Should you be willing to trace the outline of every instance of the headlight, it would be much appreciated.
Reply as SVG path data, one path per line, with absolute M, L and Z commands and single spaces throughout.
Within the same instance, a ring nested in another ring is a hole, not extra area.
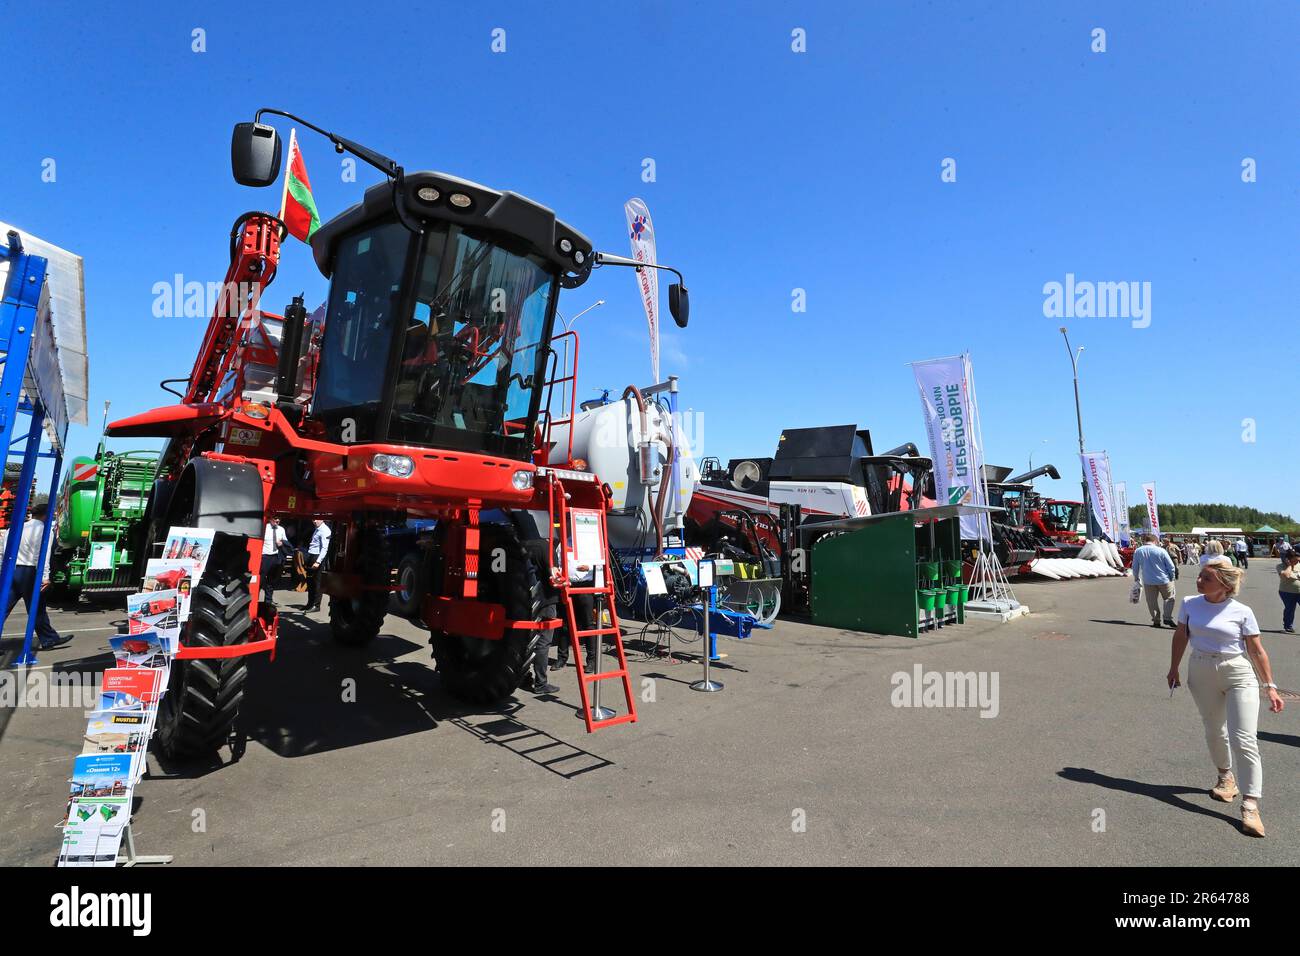
M 378 473 L 390 475 L 394 477 L 403 478 L 409 477 L 414 472 L 414 463 L 410 457 L 402 455 L 375 454 L 372 458 L 370 464 L 371 469 Z
M 512 476 L 512 483 L 515 489 L 522 491 L 528 490 L 533 487 L 534 473 L 528 470 L 516 470 Z

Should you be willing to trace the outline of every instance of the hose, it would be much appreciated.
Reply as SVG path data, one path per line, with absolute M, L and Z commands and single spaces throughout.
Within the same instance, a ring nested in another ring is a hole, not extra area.
M 652 508 L 651 515 L 656 533 L 655 555 L 656 559 L 663 557 L 663 534 L 662 509 L 664 497 L 663 493 L 668 482 L 661 479 L 659 499 Z M 639 389 L 633 385 L 628 385 L 622 395 L 622 399 L 626 400 L 630 396 L 634 398 L 638 408 L 640 419 L 640 433 L 643 441 L 649 441 L 649 426 L 647 406 L 643 396 Z

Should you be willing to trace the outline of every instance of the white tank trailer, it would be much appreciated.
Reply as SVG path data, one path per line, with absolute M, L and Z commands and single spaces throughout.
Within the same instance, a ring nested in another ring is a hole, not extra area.
M 699 472 L 690 445 L 680 428 L 673 429 L 670 415 L 648 395 L 642 397 L 629 388 L 619 400 L 580 409 L 573 425 L 572 455 L 575 467 L 584 468 L 610 487 L 612 495 L 611 509 L 606 519 L 612 548 L 655 548 L 656 522 L 661 526 L 661 533 L 680 532 Z M 562 468 L 569 453 L 569 426 L 559 423 L 551 428 L 548 463 Z M 671 449 L 676 443 L 677 461 L 675 488 L 667 484 Z

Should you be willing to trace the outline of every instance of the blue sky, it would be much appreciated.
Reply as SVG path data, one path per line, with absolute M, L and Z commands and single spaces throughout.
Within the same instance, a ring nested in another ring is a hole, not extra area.
M 155 282 L 220 280 L 227 264 L 227 230 L 241 212 L 278 206 L 279 189 L 245 190 L 229 178 L 229 128 L 265 105 L 290 110 L 395 157 L 410 169 L 436 168 L 544 202 L 610 252 L 628 254 L 621 204 L 633 194 L 646 199 L 658 230 L 660 257 L 685 271 L 692 294 L 692 327 L 665 334 L 663 371 L 680 374 L 685 404 L 704 413 L 704 452 L 722 457 L 770 454 L 782 428 L 852 422 L 871 429 L 878 449 L 923 439 L 922 412 L 907 361 L 971 350 L 989 461 L 1016 466 L 1053 460 L 1067 477 L 1043 490 L 1076 498 L 1077 450 L 1068 357 L 1055 319 L 1043 315 L 1043 284 L 1066 279 L 1151 283 L 1151 325 L 1140 329 L 1123 317 L 1068 319 L 1073 342 L 1087 347 L 1080 366 L 1087 445 L 1110 451 L 1117 481 L 1156 480 L 1163 501 L 1226 501 L 1299 515 L 1291 467 L 1300 438 L 1289 381 L 1295 365 L 1299 141 L 1296 136 L 1295 5 L 1064 3 L 799 3 L 548 6 L 498 2 L 414 5 L 371 15 L 353 3 L 168 5 L 152 12 L 48 2 L 7 17 L 0 52 L 22 93 L 6 98 L 0 217 L 85 256 L 93 425 L 72 430 L 71 452 L 93 451 L 104 399 L 122 416 L 170 401 L 156 381 L 189 373 L 205 320 L 152 317 Z M 602 297 L 608 304 L 583 317 L 582 395 L 650 378 L 644 319 L 631 272 L 607 268 L 561 304 L 570 315 Z M 309 134 L 301 139 L 319 208 L 326 219 L 356 200 L 372 175 L 345 184 L 329 144 Z M 265 305 L 275 311 L 301 290 L 314 305 L 326 290 L 303 245 L 291 241 Z M 206 53 L 191 52 L 193 28 L 206 30 Z M 1242 183 L 1244 158 L 1256 160 L 1258 182 Z M 791 51 L 793 29 L 806 30 L 807 53 Z M 943 159 L 956 160 L 957 182 L 941 182 Z M 791 311 L 793 289 L 806 289 L 807 312 Z M 1096 27 L 1106 30 L 1106 53 L 1090 51 Z M 506 53 L 490 50 L 495 28 L 505 29 Z M 656 182 L 641 181 L 644 158 L 655 160 Z M 56 182 L 41 182 L 45 159 L 56 160 Z M 1243 440 L 1243 419 L 1254 420 L 1255 442 Z

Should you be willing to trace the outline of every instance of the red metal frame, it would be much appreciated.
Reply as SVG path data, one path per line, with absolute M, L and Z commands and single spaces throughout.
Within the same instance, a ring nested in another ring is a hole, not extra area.
M 308 419 L 300 432 L 277 406 L 244 401 L 241 376 L 247 363 L 272 364 L 277 359 L 261 328 L 260 299 L 277 272 L 281 238 L 278 220 L 261 213 L 243 221 L 223 288 L 245 290 L 245 298 L 225 296 L 216 304 L 182 402 L 112 422 L 109 434 L 174 438 L 180 443 L 168 477 L 176 481 L 186 462 L 197 457 L 255 466 L 262 481 L 264 513 L 342 519 L 354 535 L 357 512 L 397 512 L 443 519 L 459 532 L 445 536 L 447 578 L 441 596 L 426 598 L 421 614 L 428 626 L 486 640 L 500 640 L 508 630 L 546 630 L 560 627 L 561 619 L 511 621 L 502 605 L 479 600 L 479 512 L 487 508 L 529 508 L 548 511 L 552 557 L 556 524 L 567 529 L 571 508 L 599 513 L 602 539 L 607 535 L 605 516 L 610 498 L 595 475 L 547 468 L 553 427 L 568 425 L 564 464 L 571 465 L 577 406 L 578 335 L 568 330 L 537 346 L 550 346 L 557 363 L 544 388 L 533 462 L 392 443 L 342 444 L 324 440 L 324 427 Z M 611 578 L 600 588 L 572 588 L 568 582 L 567 549 L 562 549 L 561 569 L 551 568 L 552 583 L 561 591 L 578 669 L 587 731 L 637 719 L 617 617 Z M 261 538 L 248 537 L 252 625 L 251 641 L 224 648 L 180 646 L 178 659 L 226 659 L 266 652 L 274 657 L 279 623 L 259 615 Z M 620 678 L 629 712 L 607 721 L 591 720 L 589 688 L 595 681 Z M 615 636 L 619 668 L 600 674 L 585 674 L 579 643 L 582 638 Z M 574 594 L 604 594 L 612 626 L 578 631 L 571 598 Z M 332 595 L 351 595 L 365 589 L 359 577 L 346 567 L 325 576 L 322 590 Z M 370 469 L 372 457 L 381 454 L 409 456 L 416 467 L 408 478 L 399 478 Z M 299 462 L 311 473 L 311 492 L 277 464 L 282 460 Z M 562 418 L 553 419 L 550 410 L 556 385 L 569 390 Z M 470 343 L 476 359 L 492 360 L 494 340 L 477 340 Z M 556 343 L 572 338 L 572 358 L 560 369 Z M 513 480 L 518 471 L 532 472 L 532 481 L 521 491 Z M 308 318 L 305 333 L 314 334 L 317 328 Z
M 553 569 L 553 582 L 561 592 L 572 654 L 578 674 L 583 717 L 588 733 L 605 727 L 638 721 L 617 611 L 611 569 L 606 565 L 601 586 L 575 586 L 570 583 L 569 558 L 572 542 L 572 515 L 576 513 L 598 514 L 602 549 L 608 541 L 606 517 L 610 496 L 594 475 L 570 472 L 570 481 L 567 485 L 560 474 L 549 468 L 543 475 L 551 519 L 548 537 L 548 553 L 554 556 L 556 528 L 560 535 L 560 569 Z M 627 709 L 624 714 L 601 720 L 593 720 L 589 687 L 597 681 L 620 679 Z M 615 670 L 587 674 L 583 663 L 585 655 L 580 642 L 584 637 L 602 641 L 605 636 L 613 636 L 618 666 Z M 578 628 L 573 600 L 574 595 L 605 595 L 604 607 L 596 610 L 595 628 L 583 630 Z M 603 628 L 600 617 L 601 610 L 608 610 L 611 625 Z
M 551 464 L 566 468 L 573 465 L 573 434 L 577 408 L 576 391 L 579 345 L 577 332 L 570 330 L 552 337 L 550 345 L 557 362 L 556 372 L 561 374 L 553 375 L 545 384 L 544 417 L 543 440 L 539 451 L 544 463 L 550 455 L 552 430 L 557 425 L 568 425 L 568 437 L 566 453 L 562 460 L 551 460 Z M 568 413 L 566 418 L 552 419 L 550 411 L 554 388 L 558 384 L 563 385 L 568 382 Z M 565 353 L 566 359 L 564 367 L 560 368 L 556 342 L 572 337 L 573 343 L 572 364 L 567 361 L 568 352 L 566 346 Z

